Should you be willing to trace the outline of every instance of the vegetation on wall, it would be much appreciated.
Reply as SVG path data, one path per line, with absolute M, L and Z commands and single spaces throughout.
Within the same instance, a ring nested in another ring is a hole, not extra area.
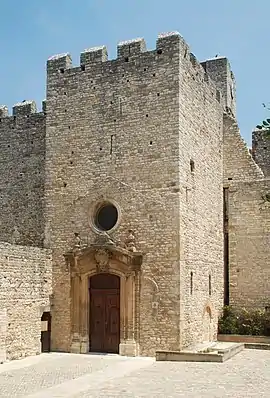
M 270 312 L 256 309 L 249 310 L 245 309 L 237 310 L 234 309 L 229 306 L 225 306 L 223 310 L 223 314 L 219 321 L 219 328 L 218 332 L 221 334 L 227 334 L 250 335 L 270 336 Z
M 268 118 L 264 120 L 263 119 L 262 123 L 256 126 L 257 129 L 264 130 L 265 134 L 267 138 L 270 138 L 270 118 Z M 262 106 L 268 110 L 270 110 L 270 108 L 263 103 Z

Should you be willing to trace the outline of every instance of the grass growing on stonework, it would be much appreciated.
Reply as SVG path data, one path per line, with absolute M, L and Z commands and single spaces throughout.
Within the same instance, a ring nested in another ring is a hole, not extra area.
M 257 309 L 248 310 L 244 308 L 240 310 L 233 309 L 229 306 L 225 306 L 223 310 L 223 314 L 219 321 L 219 334 L 228 334 L 249 335 L 270 336 L 270 315 L 269 311 L 265 311 Z

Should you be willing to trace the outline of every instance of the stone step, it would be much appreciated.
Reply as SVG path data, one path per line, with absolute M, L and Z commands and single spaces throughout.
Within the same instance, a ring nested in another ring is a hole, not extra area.
M 245 348 L 245 345 L 242 343 L 229 343 L 218 342 L 214 343 L 208 343 L 208 345 L 202 345 L 188 349 L 180 351 L 156 351 L 156 361 L 173 361 L 196 362 L 224 362 L 234 356 Z

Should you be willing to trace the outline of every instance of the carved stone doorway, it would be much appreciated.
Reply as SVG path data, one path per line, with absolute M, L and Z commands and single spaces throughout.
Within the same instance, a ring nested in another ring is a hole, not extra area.
M 94 352 L 119 353 L 120 333 L 120 277 L 116 275 L 105 273 L 101 274 L 96 274 L 89 278 L 89 301 L 90 305 L 89 344 L 89 351 Z
M 121 355 L 130 356 L 139 355 L 139 306 L 142 253 L 130 251 L 110 243 L 95 244 L 84 247 L 78 247 L 65 254 L 67 269 L 70 273 L 71 283 L 71 344 L 70 351 L 74 353 L 86 353 L 90 351 L 117 352 Z

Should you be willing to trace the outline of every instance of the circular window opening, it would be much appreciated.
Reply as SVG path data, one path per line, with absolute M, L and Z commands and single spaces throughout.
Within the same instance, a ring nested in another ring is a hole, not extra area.
M 118 219 L 118 212 L 117 207 L 110 203 L 109 203 L 102 205 L 97 211 L 97 212 L 95 216 L 95 224 L 100 230 L 104 231 L 108 231 L 112 229 L 116 224 Z

